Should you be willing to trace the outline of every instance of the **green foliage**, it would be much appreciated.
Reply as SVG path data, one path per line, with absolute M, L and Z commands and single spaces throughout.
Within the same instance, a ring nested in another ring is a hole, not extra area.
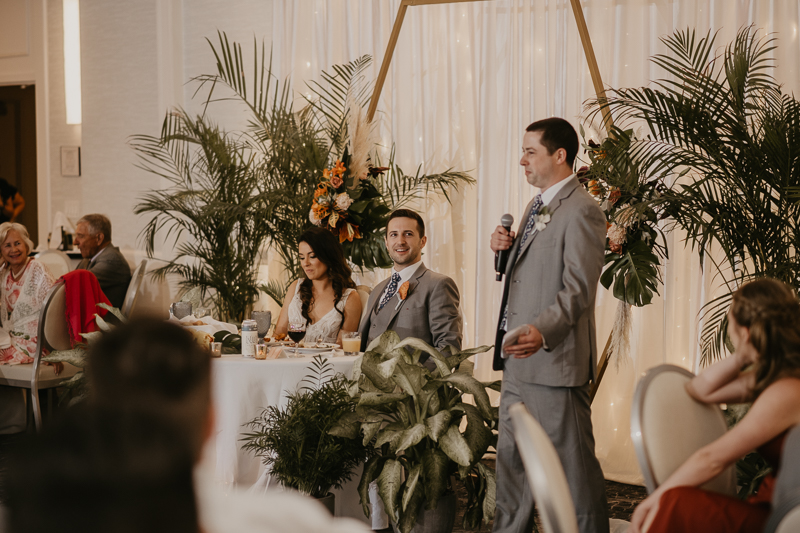
M 496 447 L 497 436 L 498 408 L 491 406 L 486 389 L 497 387 L 499 382 L 481 383 L 472 376 L 473 365 L 467 358 L 490 349 L 486 346 L 460 352 L 442 353 L 418 339 L 410 338 L 401 341 L 395 332 L 388 331 L 371 343 L 354 370 L 353 380 L 357 382 L 350 391 L 359 404 L 354 413 L 343 418 L 335 431 L 373 444 L 377 454 L 366 463 L 359 488 L 364 513 L 369 516 L 368 486 L 377 479 L 378 491 L 390 518 L 403 533 L 411 531 L 423 504 L 428 509 L 435 508 L 443 494 L 451 489 L 451 476 L 458 475 L 468 491 L 468 501 L 464 519 L 465 526 L 476 528 L 482 520 L 487 523 L 493 518 L 495 501 L 495 473 L 480 462 L 487 449 Z M 422 353 L 428 354 L 436 366 L 433 373 L 418 363 Z M 464 402 L 464 395 L 471 395 L 475 405 Z M 466 426 L 462 433 L 460 426 L 465 419 Z
M 590 103 L 594 114 L 607 107 L 622 128 L 645 124 L 648 137 L 628 142 L 629 158 L 649 176 L 648 180 L 666 186 L 648 201 L 648 207 L 663 213 L 686 232 L 686 241 L 706 259 L 713 243 L 725 253 L 725 263 L 712 264 L 731 292 L 750 279 L 769 276 L 800 288 L 800 265 L 795 256 L 800 233 L 800 201 L 800 102 L 783 92 L 771 73 L 774 38 L 759 38 L 754 27 L 740 29 L 735 40 L 718 53 L 711 32 L 700 38 L 689 29 L 662 39 L 671 52 L 652 59 L 672 77 L 646 87 L 610 90 L 607 98 Z M 724 312 L 729 302 L 729 294 L 706 304 L 702 336 L 704 363 L 720 355 L 724 346 Z M 630 141 L 622 136 L 609 141 L 610 146 Z
M 261 193 L 272 192 L 274 201 L 262 217 L 271 219 L 274 229 L 269 236 L 269 245 L 276 249 L 288 271 L 290 281 L 301 273 L 297 248 L 297 237 L 311 225 L 309 217 L 314 191 L 326 168 L 332 167 L 335 160 L 346 160 L 348 141 L 352 132 L 348 132 L 348 118 L 353 106 L 366 106 L 370 92 L 370 84 L 365 83 L 363 73 L 372 60 L 367 55 L 345 64 L 333 66 L 333 73 L 321 72 L 322 83 L 314 82 L 308 87 L 313 96 L 305 97 L 307 105 L 297 112 L 293 111 L 289 82 L 280 83 L 272 74 L 272 55 L 254 41 L 252 65 L 245 65 L 241 43 L 229 42 L 225 33 L 220 33 L 217 46 L 210 43 L 217 62 L 217 73 L 194 78 L 208 89 L 206 107 L 215 102 L 215 92 L 222 85 L 234 93 L 219 99 L 234 99 L 243 103 L 250 113 L 248 129 L 234 136 L 246 145 L 253 158 L 250 162 L 258 181 L 258 189 Z M 391 210 L 430 193 L 441 193 L 449 200 L 448 192 L 475 181 L 468 174 L 450 169 L 442 173 L 406 175 L 394 162 L 394 152 L 392 148 L 386 171 L 372 174 L 365 181 L 365 198 L 353 198 L 357 204 L 353 221 L 361 226 L 362 238 L 343 243 L 346 255 L 355 265 L 364 268 L 387 267 L 392 264 L 384 243 L 385 222 Z M 270 285 L 268 293 L 274 299 L 283 292 Z M 377 145 L 372 156 L 378 162 Z
M 640 307 L 649 304 L 658 292 L 658 286 L 661 281 L 660 268 L 661 259 L 667 257 L 667 249 L 658 226 L 660 215 L 652 206 L 652 201 L 659 197 L 664 187 L 659 179 L 654 179 L 642 169 L 633 155 L 631 146 L 635 139 L 634 131 L 614 128 L 610 136 L 599 145 L 590 138 L 584 147 L 590 159 L 590 165 L 579 170 L 578 177 L 587 189 L 600 203 L 610 225 L 609 236 L 606 241 L 605 263 L 607 267 L 599 280 L 606 289 L 613 287 L 613 293 L 616 298 L 629 304 Z
M 274 204 L 280 200 L 280 195 L 272 191 L 258 191 L 258 172 L 250 149 L 215 126 L 205 117 L 190 118 L 183 110 L 166 115 L 160 137 L 140 135 L 132 137 L 131 144 L 140 157 L 140 167 L 170 181 L 169 187 L 146 194 L 135 207 L 134 213 L 154 215 L 142 231 L 148 255 L 152 257 L 156 239 L 164 230 L 166 239 L 175 241 L 176 256 L 153 273 L 162 278 L 171 272 L 181 276 L 181 287 L 185 290 L 200 286 L 204 296 L 211 295 L 220 319 L 242 322 L 258 293 L 256 267 L 264 240 L 276 231 L 271 215 Z
M 246 424 L 254 431 L 243 435 L 243 448 L 262 458 L 263 462 L 283 485 L 317 498 L 325 497 L 332 488 L 339 488 L 352 477 L 353 470 L 370 457 L 372 451 L 359 440 L 336 435 L 331 431 L 342 418 L 354 413 L 357 404 L 348 393 L 348 382 L 342 375 L 333 375 L 333 368 L 329 361 L 318 355 L 311 364 L 311 373 L 304 378 L 305 386 L 288 396 L 287 406 L 283 409 L 273 406 L 264 409 L 261 415 Z

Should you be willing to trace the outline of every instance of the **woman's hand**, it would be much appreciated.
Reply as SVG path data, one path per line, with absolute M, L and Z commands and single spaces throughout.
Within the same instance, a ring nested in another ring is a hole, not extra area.
M 660 495 L 653 493 L 637 506 L 631 518 L 631 526 L 628 530 L 629 533 L 641 533 L 646 532 L 658 511 Z

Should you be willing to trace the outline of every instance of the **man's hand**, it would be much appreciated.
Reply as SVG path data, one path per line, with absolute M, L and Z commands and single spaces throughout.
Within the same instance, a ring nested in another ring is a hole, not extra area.
M 516 358 L 528 358 L 542 348 L 543 344 L 543 339 L 542 335 L 537 328 L 532 325 L 528 325 L 528 333 L 519 336 L 516 343 L 505 348 L 504 351 L 512 356 Z
M 492 251 L 496 253 L 502 250 L 507 250 L 512 246 L 515 235 L 513 231 L 508 231 L 502 226 L 498 226 L 491 236 L 490 247 Z

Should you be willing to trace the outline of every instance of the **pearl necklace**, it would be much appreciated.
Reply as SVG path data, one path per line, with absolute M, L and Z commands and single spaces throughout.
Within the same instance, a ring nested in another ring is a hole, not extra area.
M 19 274 L 15 274 L 12 267 L 9 267 L 10 272 L 13 280 L 18 281 L 22 276 L 26 268 L 28 263 L 30 260 L 30 258 L 26 258 L 26 260 L 22 267 L 19 271 Z

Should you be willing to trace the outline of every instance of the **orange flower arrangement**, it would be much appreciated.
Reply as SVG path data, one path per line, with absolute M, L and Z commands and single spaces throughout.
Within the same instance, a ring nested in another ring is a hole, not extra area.
M 344 188 L 345 180 L 344 176 L 347 169 L 342 161 L 337 160 L 333 168 L 323 170 L 323 179 L 317 186 L 314 192 L 314 198 L 309 216 L 309 220 L 317 226 L 326 227 L 339 236 L 340 242 L 361 238 L 361 234 L 358 225 L 349 220 L 350 216 L 348 210 L 354 201 Z

